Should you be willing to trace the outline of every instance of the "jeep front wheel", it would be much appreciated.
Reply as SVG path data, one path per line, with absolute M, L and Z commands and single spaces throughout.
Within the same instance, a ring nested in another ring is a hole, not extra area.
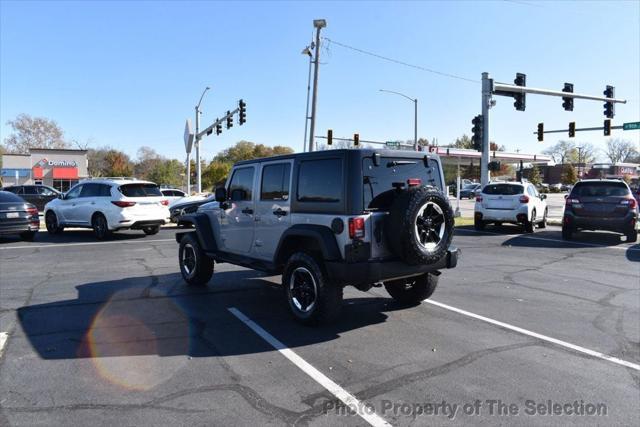
M 433 274 L 426 273 L 420 276 L 412 277 L 384 282 L 385 288 L 392 298 L 401 304 L 406 305 L 415 305 L 430 297 L 436 289 L 438 281 L 438 276 Z
M 304 324 L 313 325 L 320 323 L 328 323 L 336 319 L 340 315 L 344 288 L 329 281 L 318 262 L 311 256 L 305 253 L 299 252 L 293 254 L 287 262 L 282 277 L 283 286 L 290 311 L 296 320 Z
M 213 275 L 214 263 L 212 259 L 203 252 L 197 239 L 192 235 L 188 234 L 181 238 L 179 249 L 179 265 L 181 274 L 184 280 L 190 285 L 202 286 L 207 284 Z

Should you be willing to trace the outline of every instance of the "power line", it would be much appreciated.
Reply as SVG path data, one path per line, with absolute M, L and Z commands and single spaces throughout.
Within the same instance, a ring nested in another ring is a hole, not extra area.
M 474 83 L 480 83 L 480 81 L 448 73 L 443 72 L 428 68 L 391 58 L 368 51 L 338 42 L 323 36 L 323 39 L 331 43 L 357 52 L 401 65 L 442 76 L 461 80 Z

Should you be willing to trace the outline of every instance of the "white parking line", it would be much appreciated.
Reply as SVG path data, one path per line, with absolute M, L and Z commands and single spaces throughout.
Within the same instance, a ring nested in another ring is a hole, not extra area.
M 58 244 L 54 243 L 43 245 L 30 245 L 18 246 L 0 247 L 0 250 L 19 249 L 51 248 L 55 248 L 73 246 L 82 246 L 101 245 L 105 245 L 123 243 L 127 244 L 146 243 L 158 242 L 175 241 L 175 239 L 159 239 L 151 240 L 142 239 L 138 240 L 123 240 L 103 242 L 95 242 L 73 243 L 62 243 Z
M 295 365 L 339 399 L 349 408 L 364 408 L 360 401 L 355 397 L 323 374 L 270 334 L 257 324 L 234 307 L 227 309 L 235 316 Z M 390 424 L 378 415 L 367 410 L 356 410 L 359 415 L 372 426 L 390 426 Z
M 8 339 L 8 333 L 6 332 L 0 332 L 0 358 L 2 357 L 3 351 L 4 348 Z
M 424 302 L 473 318 L 525 335 L 530 336 L 545 341 L 597 358 L 636 370 L 640 372 L 640 365 L 630 362 L 592 350 L 541 334 L 499 321 L 460 309 L 432 300 L 424 300 Z
M 502 236 L 507 236 L 520 237 L 524 239 L 546 241 L 559 242 L 568 244 L 579 245 L 602 248 L 635 251 L 640 251 L 640 248 L 627 247 L 621 246 L 612 246 L 583 242 L 562 240 L 560 239 L 554 239 L 535 237 L 528 235 L 517 235 L 491 232 L 466 229 L 456 229 L 456 233 L 460 231 L 467 232 L 482 234 L 486 234 Z

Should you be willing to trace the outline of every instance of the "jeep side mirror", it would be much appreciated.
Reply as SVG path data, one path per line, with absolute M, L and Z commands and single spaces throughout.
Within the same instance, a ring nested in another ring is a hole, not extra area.
M 216 201 L 221 203 L 226 201 L 227 199 L 226 188 L 224 187 L 219 187 L 215 189 L 215 199 Z

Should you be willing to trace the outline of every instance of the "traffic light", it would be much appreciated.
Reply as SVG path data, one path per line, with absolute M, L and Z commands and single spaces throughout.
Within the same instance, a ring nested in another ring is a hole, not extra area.
M 538 123 L 537 138 L 539 142 L 542 142 L 544 139 L 544 124 L 542 123 Z
M 472 131 L 472 140 L 474 149 L 478 151 L 482 151 L 483 147 L 482 141 L 483 139 L 483 130 L 482 128 L 483 124 L 483 120 L 482 115 L 478 115 L 473 118 L 472 123 L 473 124 Z
M 230 112 L 231 111 L 227 111 L 226 122 L 226 128 L 228 129 L 232 127 L 233 127 L 233 118 Z
M 239 125 L 243 125 L 246 121 L 246 104 L 242 99 L 240 100 L 239 101 Z
M 576 127 L 576 126 L 575 122 L 570 122 L 569 125 L 569 136 L 570 138 L 575 137 Z
M 605 119 L 604 122 L 604 136 L 610 136 L 611 134 L 611 119 Z
M 513 106 L 519 111 L 525 111 L 526 105 L 526 93 L 515 93 L 514 96 L 515 101 Z M 526 75 L 522 73 L 516 73 L 516 77 L 514 81 L 514 85 L 525 87 L 526 85 Z
M 614 118 L 615 114 L 615 106 L 613 102 L 605 102 L 604 106 L 603 104 L 604 110 L 604 114 L 607 118 L 611 119 Z M 615 89 L 613 86 L 607 85 L 605 91 L 602 93 L 608 98 L 614 98 L 615 96 Z
M 216 135 L 220 135 L 222 132 L 222 126 L 219 122 L 216 126 Z
M 562 105 L 565 111 L 573 111 L 574 103 L 574 102 L 573 98 L 565 97 L 563 97 L 563 103 Z M 565 92 L 569 93 L 573 93 L 573 84 L 569 83 L 564 83 L 564 87 L 562 91 Z
M 328 145 L 332 145 L 333 132 L 332 129 L 328 129 L 327 132 L 327 143 Z
M 355 133 L 353 138 L 354 144 L 354 146 L 358 146 L 359 144 L 359 134 Z

